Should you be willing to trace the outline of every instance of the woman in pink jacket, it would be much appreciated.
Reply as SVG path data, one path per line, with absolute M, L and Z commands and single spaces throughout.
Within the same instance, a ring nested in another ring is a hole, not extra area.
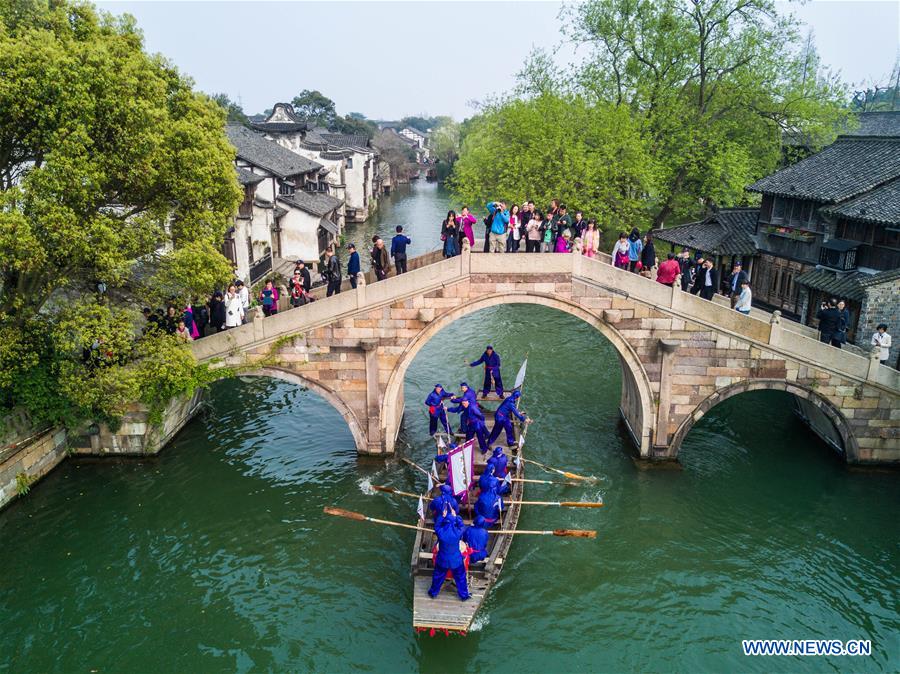
M 462 234 L 464 236 L 469 239 L 470 246 L 474 247 L 475 242 L 474 237 L 473 225 L 476 224 L 477 220 L 469 211 L 468 206 L 462 206 L 461 215 L 456 218 L 457 227 Z
M 585 257 L 594 258 L 599 248 L 600 231 L 596 227 L 596 223 L 594 219 L 589 219 L 587 225 L 587 227 L 582 234 L 583 244 L 582 252 Z

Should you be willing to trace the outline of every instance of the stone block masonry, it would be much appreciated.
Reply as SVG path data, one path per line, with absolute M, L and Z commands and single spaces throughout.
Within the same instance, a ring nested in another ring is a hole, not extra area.
M 67 438 L 65 429 L 49 429 L 41 432 L 19 443 L 5 447 L 0 453 L 0 508 L 6 506 L 19 495 L 19 484 L 22 479 L 28 486 L 40 479 L 61 462 L 66 457 L 67 447 Z
M 807 419 L 833 424 L 833 433 L 821 433 L 852 463 L 900 463 L 900 419 L 891 413 L 900 407 L 900 373 L 862 356 L 833 348 L 781 325 L 779 318 L 758 311 L 747 317 L 720 303 L 709 302 L 601 262 L 574 255 L 543 254 L 527 256 L 473 254 L 467 251 L 454 258 L 413 265 L 409 273 L 358 288 L 270 318 L 195 342 L 192 347 L 199 360 L 226 361 L 230 365 L 264 364 L 255 374 L 292 380 L 315 389 L 338 409 L 351 428 L 360 454 L 392 454 L 403 413 L 403 376 L 418 351 L 438 331 L 467 314 L 499 304 L 541 304 L 578 317 L 602 333 L 615 346 L 624 373 L 620 412 L 643 459 L 675 459 L 686 433 L 716 404 L 734 395 L 761 388 L 785 391 L 804 401 Z M 272 343 L 290 335 L 296 338 L 271 353 Z

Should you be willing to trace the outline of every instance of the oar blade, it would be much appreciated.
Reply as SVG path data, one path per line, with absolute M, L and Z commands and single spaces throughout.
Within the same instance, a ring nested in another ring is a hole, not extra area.
M 598 533 L 594 530 L 582 530 L 558 529 L 553 531 L 553 535 L 561 537 L 576 537 L 594 539 Z
M 366 521 L 366 516 L 360 513 L 355 512 L 335 507 L 327 506 L 323 509 L 325 514 L 361 521 Z
M 390 487 L 378 485 L 371 485 L 372 490 L 388 493 L 395 493 L 395 489 Z
M 564 507 L 587 508 L 599 508 L 604 506 L 604 502 L 561 502 L 560 505 Z

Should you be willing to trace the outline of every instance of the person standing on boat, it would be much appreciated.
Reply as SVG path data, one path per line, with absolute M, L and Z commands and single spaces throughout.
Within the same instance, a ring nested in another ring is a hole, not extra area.
M 460 424 L 459 433 L 466 434 L 467 430 L 466 414 L 461 406 L 462 400 L 466 399 L 473 403 L 477 403 L 477 393 L 469 387 L 466 381 L 460 382 L 461 395 L 457 397 L 451 398 L 451 403 L 457 406 L 449 411 L 460 413 Z
M 487 444 L 493 444 L 498 438 L 504 429 L 506 433 L 507 445 L 512 446 L 516 444 L 513 427 L 512 418 L 514 416 L 521 422 L 526 422 L 527 417 L 518 410 L 516 406 L 516 402 L 520 395 L 520 391 L 513 391 L 512 394 L 503 401 L 495 412 L 495 422 Z
M 456 585 L 459 598 L 464 601 L 470 598 L 467 585 L 466 571 L 464 558 L 460 550 L 460 544 L 465 528 L 462 518 L 457 517 L 454 510 L 445 508 L 442 512 L 442 518 L 436 522 L 435 533 L 438 539 L 438 545 L 437 552 L 434 558 L 434 568 L 431 586 L 428 593 L 431 598 L 437 598 L 448 572 L 452 573 Z
M 487 465 L 494 465 L 494 475 L 501 480 L 506 477 L 508 470 L 508 460 L 502 447 L 498 446 L 494 448 L 491 458 L 487 460 Z
M 484 415 L 477 403 L 464 399 L 460 404 L 466 411 L 465 417 L 467 429 L 466 436 L 467 441 L 477 436 L 479 447 L 483 455 L 488 450 L 487 433 Z
M 487 527 L 487 523 L 484 518 L 480 516 L 476 516 L 471 526 L 467 526 L 463 534 L 462 540 L 467 544 L 471 551 L 469 558 L 470 564 L 481 561 L 487 557 L 488 553 L 487 546 L 489 534 Z
M 433 390 L 426 398 L 425 404 L 428 408 L 429 414 L 429 432 L 433 437 L 437 431 L 437 425 L 439 420 L 448 436 L 451 433 L 446 411 L 443 401 L 448 398 L 453 398 L 452 394 L 445 391 L 441 384 L 436 384 Z
M 483 364 L 484 368 L 484 380 L 483 384 L 482 397 L 487 397 L 492 388 L 491 384 L 492 380 L 499 398 L 503 399 L 504 393 L 500 370 L 501 361 L 499 355 L 494 351 L 492 346 L 488 345 L 479 359 L 469 364 L 470 368 Z

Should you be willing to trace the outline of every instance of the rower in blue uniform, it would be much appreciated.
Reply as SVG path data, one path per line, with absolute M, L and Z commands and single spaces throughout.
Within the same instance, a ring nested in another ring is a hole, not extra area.
M 425 401 L 425 405 L 428 407 L 429 415 L 429 432 L 432 436 L 436 434 L 438 421 L 440 421 L 445 431 L 448 435 L 451 433 L 443 400 L 454 397 L 452 394 L 444 390 L 441 384 L 436 384 L 432 392 L 430 392 Z
M 432 500 L 428 507 L 434 512 L 435 522 L 446 507 L 456 512 L 459 508 L 457 500 L 453 494 L 452 489 L 449 484 L 442 484 L 440 488 L 440 494 Z
M 501 361 L 499 355 L 494 351 L 492 346 L 488 345 L 479 359 L 469 364 L 470 367 L 474 367 L 480 364 L 484 364 L 484 378 L 482 396 L 486 397 L 492 389 L 492 379 L 497 394 L 502 400 L 504 393 L 500 370 Z
M 473 403 L 467 400 L 463 400 L 461 404 L 466 410 L 466 420 L 467 426 L 466 439 L 467 441 L 477 436 L 479 447 L 482 453 L 486 453 L 488 448 L 487 437 L 487 432 L 484 415 L 477 403 Z
M 496 475 L 496 464 L 489 461 L 486 465 L 479 479 L 479 489 L 482 491 L 494 490 L 498 495 L 503 495 L 509 492 L 509 484 L 498 479 Z
M 512 421 L 513 415 L 521 422 L 526 422 L 526 416 L 519 411 L 516 406 L 516 402 L 520 396 L 520 392 L 516 390 L 500 404 L 495 413 L 495 422 L 488 441 L 489 444 L 493 444 L 498 438 L 501 432 L 505 430 L 506 434 L 507 446 L 513 446 L 516 444 Z
M 506 477 L 508 470 L 508 460 L 502 447 L 498 446 L 494 448 L 494 449 L 491 457 L 486 461 L 487 465 L 494 465 L 494 474 L 498 479 L 502 479 Z
M 493 524 L 499 519 L 502 502 L 501 497 L 495 489 L 487 488 L 489 489 L 482 489 L 475 504 L 475 510 L 476 514 L 482 516 L 488 524 Z
M 460 404 L 464 399 L 474 403 L 478 403 L 478 394 L 473 391 L 466 382 L 460 382 L 459 388 L 462 393 L 456 397 L 449 400 L 457 407 L 449 411 L 459 410 L 459 432 L 465 434 L 468 429 L 466 423 L 466 417 L 461 410 Z
M 443 509 L 441 513 L 441 518 L 436 521 L 435 532 L 438 539 L 438 549 L 434 559 L 434 568 L 431 587 L 428 592 L 430 597 L 435 598 L 439 593 L 446 577 L 448 571 L 451 571 L 456 585 L 459 598 L 464 601 L 470 598 L 468 590 L 464 558 L 460 550 L 460 544 L 465 528 L 462 518 L 457 517 L 454 510 Z
M 484 518 L 480 516 L 476 516 L 472 526 L 467 526 L 463 534 L 462 540 L 472 549 L 469 559 L 469 563 L 474 563 L 482 560 L 486 558 L 488 554 L 487 546 L 489 534 L 487 528 L 487 523 Z

